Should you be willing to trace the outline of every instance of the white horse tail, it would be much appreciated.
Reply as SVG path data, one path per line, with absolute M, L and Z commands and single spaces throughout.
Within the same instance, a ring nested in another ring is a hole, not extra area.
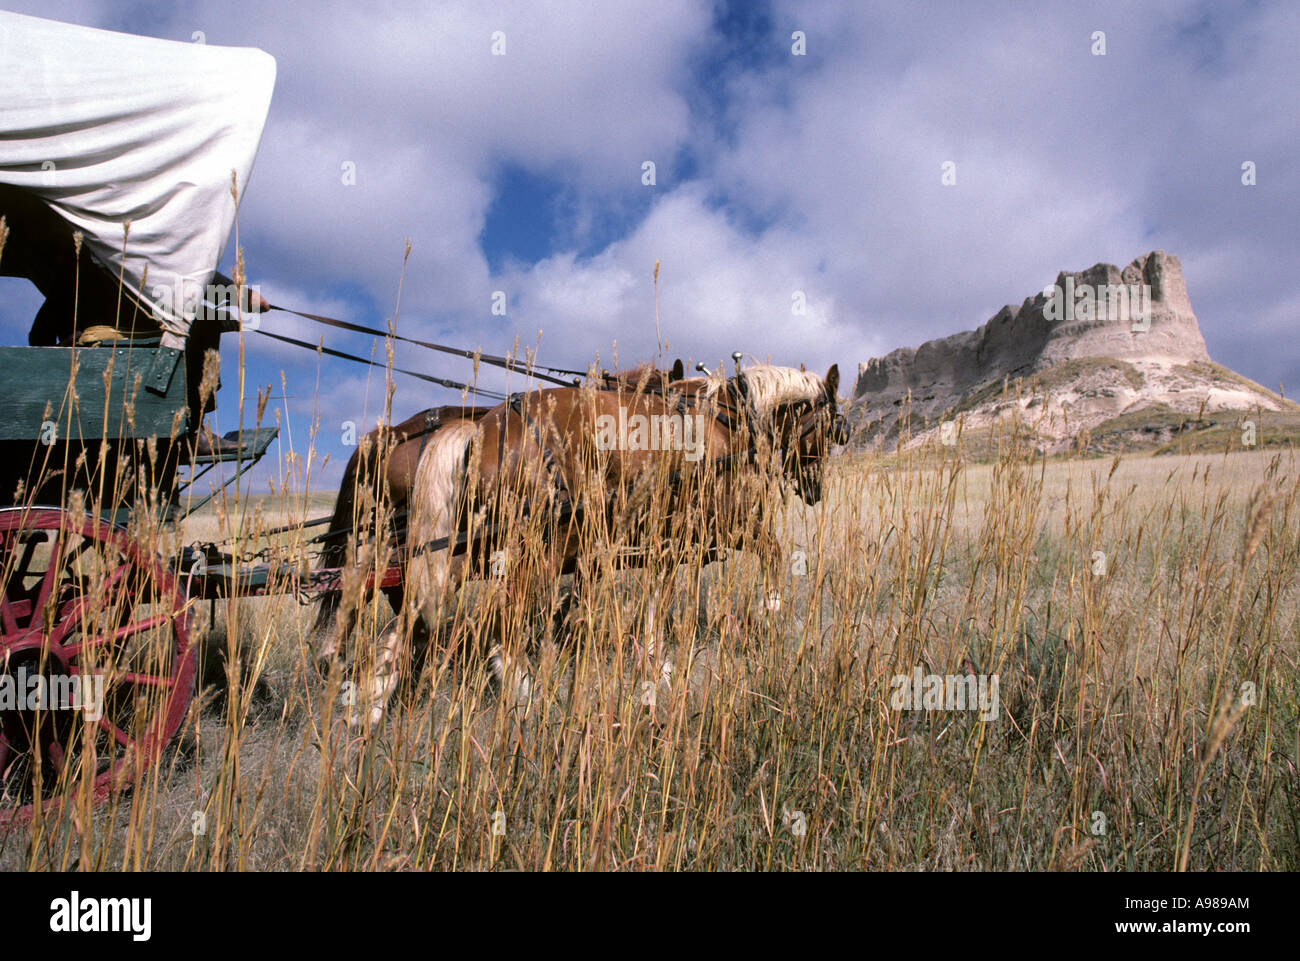
M 452 421 L 439 429 L 430 439 L 418 462 L 407 522 L 407 546 L 412 552 L 407 565 L 405 580 L 409 608 L 412 601 L 432 631 L 440 622 L 454 556 L 448 548 L 430 549 L 426 546 L 445 538 L 449 545 L 454 541 L 461 519 L 458 515 L 472 444 L 478 432 L 477 425 L 469 421 Z

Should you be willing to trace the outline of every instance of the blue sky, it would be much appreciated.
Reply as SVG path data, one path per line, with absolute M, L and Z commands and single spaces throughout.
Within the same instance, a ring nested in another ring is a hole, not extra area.
M 1051 282 L 1059 270 L 1126 262 L 1157 247 L 1179 255 L 1212 357 L 1269 386 L 1300 394 L 1300 286 L 1295 273 L 1300 200 L 1295 113 L 1300 16 L 1296 3 L 897 3 L 829 2 L 419 3 L 276 5 L 234 0 L 158 4 L 44 0 L 3 4 L 18 12 L 185 41 L 201 30 L 209 44 L 256 45 L 278 58 L 277 91 L 238 225 L 250 277 L 273 302 L 383 327 L 401 293 L 400 333 L 499 353 L 536 347 L 543 362 L 582 369 L 592 360 L 632 364 L 657 354 L 652 267 L 662 261 L 658 310 L 668 355 L 714 362 L 737 348 L 762 359 L 821 368 L 838 361 L 848 385 L 865 359 L 974 326 Z M 318 461 L 312 484 L 330 486 L 347 455 L 342 424 L 374 424 L 383 386 L 357 367 L 249 336 L 247 384 L 287 385 L 287 397 L 272 402 L 300 454 L 314 423 Z M 0 319 L 8 343 L 21 343 L 38 297 L 4 280 Z M 401 417 L 454 395 L 399 377 L 394 412 Z M 236 425 L 236 340 L 227 338 L 218 429 Z M 467 363 L 403 348 L 398 363 L 449 378 L 468 376 Z M 266 328 L 313 341 L 323 331 L 298 318 L 271 313 Z M 328 345 L 369 354 L 368 338 L 328 330 Z M 1258 184 L 1241 185 L 1241 162 L 1256 162 Z M 943 162 L 957 163 L 957 185 L 940 184 Z M 506 317 L 491 314 L 493 292 L 506 293 Z M 505 32 L 505 56 L 491 54 L 493 32 Z M 1091 54 L 1097 30 L 1106 32 L 1106 56 Z M 342 164 L 355 163 L 356 185 L 342 183 Z M 806 314 L 791 313 L 795 291 L 806 297 Z M 655 185 L 642 183 L 644 162 L 655 163 Z M 484 370 L 479 381 L 497 389 L 506 381 Z M 806 55 L 791 51 L 796 30 L 805 36 Z M 402 277 L 402 251 L 409 236 L 413 252 Z

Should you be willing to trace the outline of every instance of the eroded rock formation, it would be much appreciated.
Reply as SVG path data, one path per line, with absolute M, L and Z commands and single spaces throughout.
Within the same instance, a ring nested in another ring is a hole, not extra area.
M 1028 298 L 1018 307 L 1006 306 L 980 328 L 906 348 L 860 364 L 850 408 L 860 441 L 890 449 L 900 442 L 921 441 L 945 422 L 961 418 L 963 431 L 987 430 L 1000 418 L 1019 416 L 1045 451 L 1061 450 L 1081 435 L 1112 425 L 1127 426 L 1119 418 L 1140 422 L 1144 409 L 1166 421 L 1171 415 L 1245 410 L 1300 411 L 1293 403 L 1211 361 L 1189 299 L 1179 259 L 1157 249 L 1122 268 L 1101 263 L 1079 273 L 1060 273 L 1054 284 Z

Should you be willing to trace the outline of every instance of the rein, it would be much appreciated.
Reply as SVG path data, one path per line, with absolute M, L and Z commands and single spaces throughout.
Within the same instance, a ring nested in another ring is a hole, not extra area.
M 509 358 L 439 344 L 408 337 L 331 317 L 303 312 L 270 304 L 269 309 L 292 314 L 326 326 L 412 344 L 423 348 L 479 361 L 564 386 L 578 386 L 582 377 L 586 376 L 586 372 L 577 371 L 540 365 L 524 364 Z M 562 379 L 551 374 L 567 375 L 570 379 Z M 545 374 L 539 371 L 551 372 Z
M 472 393 L 498 400 L 505 399 L 505 394 L 462 382 L 442 378 L 385 364 L 363 357 L 283 335 L 270 332 L 259 328 L 256 332 L 272 339 L 312 351 L 409 376 L 453 390 Z

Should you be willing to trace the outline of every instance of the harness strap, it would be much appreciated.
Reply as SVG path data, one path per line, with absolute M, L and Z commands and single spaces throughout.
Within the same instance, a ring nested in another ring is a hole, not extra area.
M 496 399 L 503 399 L 504 395 L 498 392 L 464 383 L 396 367 L 390 367 L 367 358 L 278 334 L 258 328 L 256 332 L 267 337 L 312 351 L 382 369 L 399 373 L 454 390 L 465 391 Z
M 420 446 L 417 458 L 417 467 L 424 454 L 430 435 L 435 432 L 440 423 L 441 417 L 441 408 L 431 408 L 425 412 L 424 428 L 420 433 Z
M 578 382 L 558 378 L 538 372 L 545 371 L 582 378 L 586 372 L 536 365 L 523 364 L 505 357 L 452 347 L 403 336 L 354 323 L 333 318 L 270 305 L 269 309 L 292 314 L 324 325 L 383 338 L 388 338 L 437 351 L 480 361 L 509 370 L 525 373 L 537 378 L 566 386 L 573 386 Z

